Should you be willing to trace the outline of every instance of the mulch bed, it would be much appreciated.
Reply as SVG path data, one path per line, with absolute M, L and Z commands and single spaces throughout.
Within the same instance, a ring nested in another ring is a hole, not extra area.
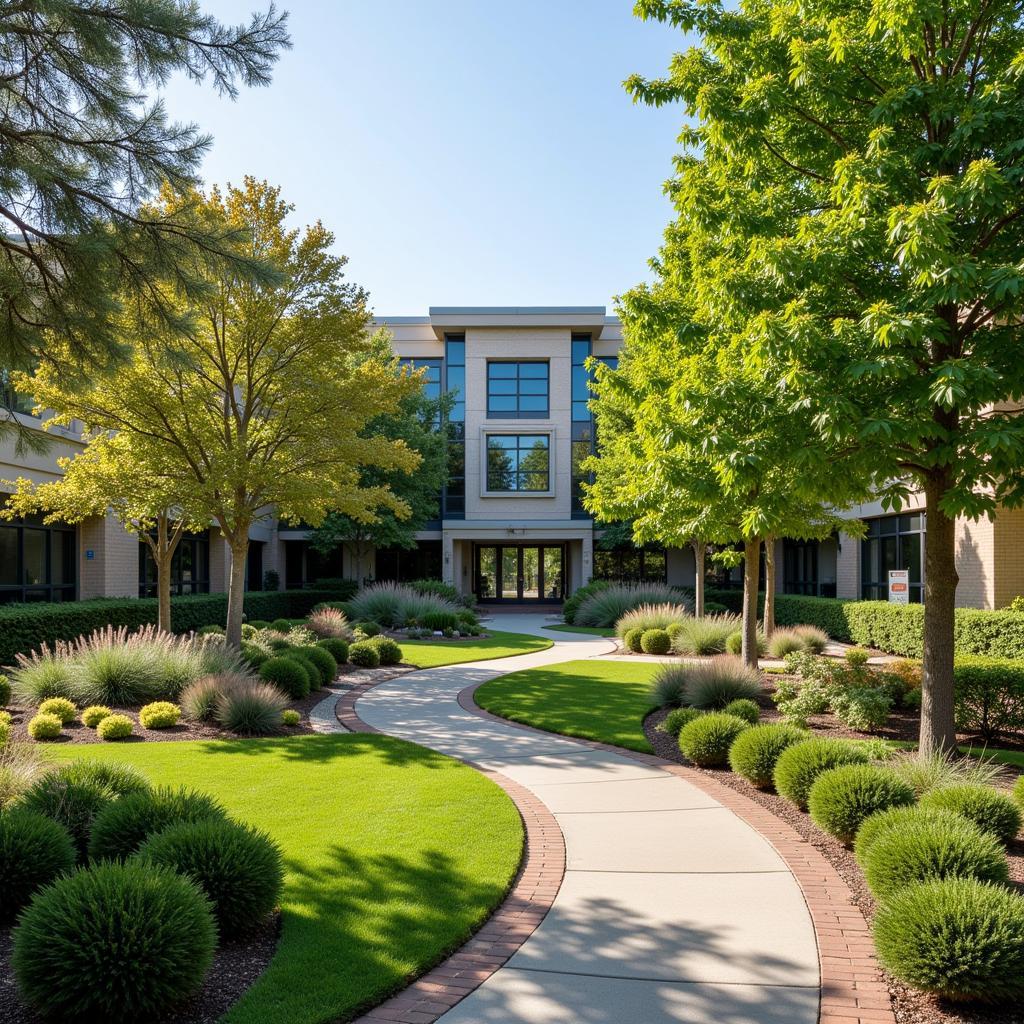
M 690 767 L 741 793 L 769 810 L 792 827 L 830 862 L 849 886 L 856 904 L 869 921 L 874 915 L 875 903 L 852 853 L 836 840 L 820 831 L 806 814 L 778 795 L 758 790 L 743 778 L 727 769 L 699 769 L 682 757 L 675 738 L 655 728 L 669 713 L 664 709 L 650 713 L 644 721 L 645 734 L 658 756 Z M 1024 1024 L 1024 1006 L 959 1006 L 909 989 L 883 971 L 890 993 L 893 1011 L 899 1024 Z M 1024 840 L 1019 838 L 1007 849 L 1011 879 L 1024 895 Z M 811 727 L 817 734 L 864 738 L 864 734 L 844 730 L 827 715 L 812 720 Z M 765 698 L 762 702 L 762 722 L 768 722 L 780 718 L 770 700 Z M 1012 780 L 1014 771 L 1008 768 L 1008 777 Z
M 201 990 L 191 1001 L 176 1008 L 162 1019 L 177 1024 L 214 1024 L 255 982 L 269 965 L 276 949 L 280 927 L 280 915 L 276 915 L 248 940 L 223 944 L 215 953 L 213 962 Z M 10 962 L 12 950 L 12 928 L 2 928 L 0 932 L 0 1020 L 6 1024 L 43 1024 L 43 1019 L 23 1003 L 17 993 Z

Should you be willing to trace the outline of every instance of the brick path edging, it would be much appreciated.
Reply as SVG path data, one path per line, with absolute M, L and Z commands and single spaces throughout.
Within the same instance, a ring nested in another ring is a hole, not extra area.
M 565 870 L 565 843 L 560 829 L 552 813 L 533 793 L 502 774 L 465 762 L 501 787 L 515 803 L 524 824 L 525 836 L 522 860 L 508 895 L 476 932 L 455 952 L 395 995 L 355 1019 L 354 1024 L 431 1024 L 483 983 L 513 955 L 542 922 L 557 895 Z M 354 733 L 380 733 L 357 715 L 354 705 L 360 696 L 386 680 L 372 680 L 354 686 L 340 698 L 336 706 L 337 721 Z
M 694 769 L 659 757 L 592 740 L 571 737 L 579 744 L 597 750 L 614 753 L 662 769 L 683 779 L 724 805 L 763 836 L 781 856 L 798 882 L 811 917 L 819 953 L 821 994 L 818 1017 L 821 1024 L 896 1024 L 889 992 L 877 961 L 870 928 L 845 881 L 829 861 L 788 823 L 745 795 Z M 462 689 L 457 698 L 463 710 L 485 719 L 541 735 L 550 733 L 491 714 L 475 703 L 474 694 L 481 682 Z

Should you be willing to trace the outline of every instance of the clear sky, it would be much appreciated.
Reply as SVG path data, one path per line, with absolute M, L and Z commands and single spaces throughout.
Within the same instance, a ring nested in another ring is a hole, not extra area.
M 336 250 L 348 256 L 350 277 L 368 289 L 376 314 L 424 315 L 429 305 L 612 305 L 612 297 L 648 276 L 647 260 L 655 253 L 671 211 L 661 186 L 669 175 L 682 115 L 679 109 L 634 106 L 620 84 L 631 72 L 659 76 L 685 41 L 678 32 L 633 18 L 631 0 L 295 0 L 286 2 L 294 48 L 282 57 L 270 88 L 242 92 L 236 102 L 218 98 L 210 89 L 175 80 L 164 94 L 172 117 L 196 121 L 215 138 L 203 172 L 208 184 L 239 180 L 246 172 L 280 185 L 302 223 L 319 219 L 337 235 Z M 202 7 L 231 24 L 245 19 L 261 0 L 203 0 Z

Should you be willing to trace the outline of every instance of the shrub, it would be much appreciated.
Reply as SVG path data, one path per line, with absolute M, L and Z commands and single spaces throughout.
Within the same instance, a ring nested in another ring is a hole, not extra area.
M 155 702 L 140 708 L 139 717 L 140 724 L 146 729 L 158 729 L 169 728 L 177 724 L 181 716 L 181 707 L 169 702 Z
M 938 752 L 927 754 L 917 751 L 896 757 L 891 766 L 892 770 L 912 787 L 918 797 L 934 789 L 964 783 L 988 785 L 1000 777 L 1003 771 L 998 764 L 967 757 L 956 757 L 948 753 Z
M 352 617 L 363 622 L 381 623 L 390 627 L 401 627 L 414 620 L 429 629 L 455 628 L 461 605 L 436 594 L 421 592 L 406 584 L 387 582 L 373 584 L 362 589 L 350 601 Z M 431 621 L 437 621 L 439 625 L 431 625 Z
M 776 688 L 772 695 L 772 699 L 784 719 L 789 723 L 804 728 L 811 717 L 822 714 L 828 710 L 832 691 L 818 680 L 812 679 L 801 682 L 785 679 L 779 679 L 776 684 Z
M 856 668 L 866 666 L 871 655 L 870 651 L 864 648 L 858 647 L 849 647 L 844 652 L 844 659 L 849 666 Z
M 733 655 L 740 655 L 742 651 L 743 634 L 741 630 L 737 629 L 727 637 L 725 645 L 725 653 Z M 767 647 L 767 642 L 763 633 L 759 630 L 757 634 L 757 651 L 759 658 L 765 655 Z
M 955 683 L 954 709 L 958 730 L 976 732 L 986 741 L 994 740 L 1000 733 L 1024 729 L 1024 663 L 977 657 L 958 657 L 954 667 Z
M 96 731 L 100 739 L 106 741 L 119 741 L 132 736 L 134 729 L 134 723 L 128 716 L 114 713 L 102 719 L 98 725 Z
M 301 720 L 301 716 L 297 710 L 291 709 L 286 709 L 282 711 L 281 716 L 282 724 L 286 726 L 297 726 Z
M 667 631 L 669 627 L 678 628 L 691 616 L 685 605 L 675 602 L 658 604 L 643 604 L 628 611 L 614 624 L 617 636 L 622 637 L 631 629 L 638 628 L 644 631 L 651 629 L 662 629 Z
M 829 641 L 829 636 L 824 630 L 815 625 L 801 624 L 791 627 L 793 632 L 802 640 L 804 650 L 810 653 L 819 654 L 824 652 Z
M 399 664 L 402 659 L 402 651 L 398 643 L 391 639 L 383 636 L 376 636 L 365 642 L 375 649 L 378 655 L 380 664 L 384 666 L 391 666 Z
M 673 648 L 678 654 L 700 656 L 725 653 L 727 639 L 737 628 L 738 622 L 735 616 L 727 615 L 706 615 L 700 618 L 691 618 L 683 621 L 674 641 Z
M 199 674 L 198 645 L 194 646 L 187 640 L 180 641 L 149 626 L 132 635 L 126 628 L 101 630 L 78 640 L 67 651 L 74 675 L 73 693 L 83 702 L 121 706 L 142 704 L 150 700 L 175 696 L 191 674 Z
M 677 707 L 683 702 L 686 682 L 690 666 L 675 664 L 660 664 L 651 682 L 650 695 L 651 702 L 658 707 Z
M 193 790 L 160 786 L 149 791 L 129 794 L 104 806 L 93 821 L 88 847 L 90 860 L 124 860 L 136 852 L 147 839 L 172 825 L 215 819 L 226 819 L 226 813 L 218 802 L 209 795 Z
M 47 699 L 59 696 L 68 698 L 72 692 L 73 677 L 71 667 L 67 660 L 45 647 L 40 651 L 27 655 L 17 652 L 17 664 L 12 674 L 11 687 L 16 698 L 25 704 L 38 704 Z
M 262 679 L 276 686 L 293 699 L 301 699 L 309 694 L 309 675 L 304 665 L 292 657 L 282 657 L 269 658 L 260 668 L 259 672 Z
M 806 649 L 802 638 L 794 628 L 781 628 L 774 631 L 768 639 L 767 645 L 768 653 L 775 658 L 783 658 L 789 654 Z
M 747 699 L 737 699 L 729 703 L 722 709 L 725 713 L 734 715 L 742 719 L 751 725 L 756 725 L 760 718 L 760 708 L 754 701 Z
M 968 820 L 953 812 L 920 806 L 919 803 L 901 806 L 896 806 L 874 813 L 863 821 L 856 835 L 853 850 L 855 858 L 863 870 L 869 851 L 877 839 L 893 827 L 899 827 L 921 821 L 932 821 L 947 827 L 957 827 Z
M 788 724 L 764 724 L 750 728 L 737 737 L 729 751 L 729 761 L 731 769 L 745 778 L 759 789 L 771 789 L 773 785 L 773 774 L 777 760 L 785 749 L 808 738 L 808 734 L 802 730 Z
M 274 684 L 249 682 L 244 685 L 227 688 L 216 697 L 213 710 L 213 716 L 217 723 L 227 730 L 244 735 L 267 735 L 278 731 L 282 713 L 287 703 L 287 697 Z
M 808 808 L 812 819 L 821 829 L 847 845 L 851 845 L 862 822 L 872 814 L 894 806 L 912 805 L 915 798 L 912 788 L 886 768 L 870 764 L 847 764 L 827 770 L 817 776 L 808 794 Z
M 721 710 L 734 700 L 754 698 L 762 692 L 761 677 L 757 670 L 746 666 L 740 659 L 727 655 L 723 655 L 706 662 L 686 666 L 684 701 L 688 705 L 702 709 Z
M 196 882 L 211 902 L 221 939 L 233 939 L 250 932 L 269 916 L 277 904 L 283 884 L 283 868 L 280 850 L 266 833 L 228 820 L 214 819 L 172 826 L 147 840 L 137 854 L 139 861 L 172 869 Z
M 74 721 L 77 711 L 76 707 L 72 701 L 62 697 L 54 697 L 43 701 L 39 706 L 38 710 L 40 714 L 48 714 L 56 716 L 64 724 L 68 724 Z
M 588 583 L 578 588 L 563 602 L 563 618 L 567 624 L 575 624 L 575 616 L 581 604 L 594 594 L 613 586 L 612 581 L 593 579 Z
M 282 633 L 286 633 L 291 629 L 293 624 L 291 620 L 283 617 L 275 619 L 271 623 L 271 628 Z
M 830 699 L 830 708 L 840 722 L 848 728 L 858 731 L 873 732 L 885 724 L 888 719 L 892 705 L 891 695 L 884 687 L 850 687 L 835 692 Z
M 214 705 L 218 696 L 225 687 L 225 677 L 209 676 L 204 676 L 190 684 L 183 690 L 180 696 L 180 705 L 185 718 L 192 721 L 209 721 L 212 717 Z
M 643 631 L 640 638 L 640 645 L 643 653 L 654 655 L 664 655 L 669 653 L 671 646 L 671 640 L 668 633 L 663 629 L 655 628 Z
M 955 822 L 918 817 L 892 824 L 878 835 L 862 854 L 865 877 L 872 892 L 880 901 L 915 883 L 944 878 L 965 877 L 994 882 L 1007 882 L 1009 873 L 1005 852 L 996 837 L 963 818 Z
M 27 731 L 32 738 L 38 741 L 44 741 L 58 738 L 62 731 L 62 722 L 55 714 L 41 713 L 30 719 L 27 725 Z
M 677 737 L 682 728 L 704 713 L 694 708 L 674 708 L 657 727 L 658 730 L 672 736 Z
M 454 585 L 435 579 L 418 579 L 420 580 L 409 581 L 406 585 L 418 594 L 430 595 L 444 599 L 456 605 L 461 605 L 467 609 L 472 609 L 475 599 L 473 595 L 460 593 Z
M 743 719 L 721 712 L 708 712 L 693 720 L 682 728 L 678 736 L 680 750 L 690 760 L 702 767 L 711 767 L 723 765 L 727 762 L 729 750 L 734 741 L 749 726 Z
M 1001 886 L 968 878 L 953 878 L 920 883 L 897 892 L 879 908 L 874 921 L 874 938 L 880 960 L 895 978 L 923 991 L 952 1000 L 1000 1001 L 1020 999 L 1024 994 L 1024 899 Z
M 196 631 L 198 635 L 215 635 L 224 636 L 226 632 L 225 628 L 219 625 L 208 625 L 202 627 Z
M 624 647 L 628 650 L 634 653 L 642 653 L 642 641 L 643 631 L 639 626 L 626 631 L 622 639 Z
M 0 923 L 9 923 L 38 889 L 47 884 L 59 875 L 73 870 L 76 862 L 76 851 L 67 830 L 56 821 L 38 812 L 19 808 L 0 811 Z
M 363 641 L 352 644 L 349 649 L 349 662 L 357 667 L 366 668 L 375 668 L 380 666 L 380 658 L 376 649 L 366 641 Z
M 11 695 L 11 687 L 8 677 L 4 674 L 0 673 L 0 706 L 5 706 L 10 703 Z
M 341 665 L 347 662 L 348 658 L 349 645 L 346 640 L 338 638 L 326 638 L 318 641 L 317 646 L 327 650 L 333 657 L 337 665 Z
M 366 639 L 378 635 L 382 632 L 382 628 L 380 624 L 372 620 L 357 623 L 354 628 L 357 638 Z
M 1013 788 L 1012 793 L 1014 799 L 1022 810 L 1024 810 L 1024 775 L 1021 775 L 1016 781 Z
M 113 713 L 111 709 L 103 705 L 91 705 L 82 710 L 81 719 L 84 725 L 89 728 L 96 728 L 101 720 Z
M 210 903 L 195 883 L 167 868 L 139 865 L 101 864 L 58 879 L 39 894 L 25 912 L 15 933 L 12 966 L 22 998 L 42 1015 L 59 1020 L 100 1020 L 118 1024 L 164 1017 L 170 1007 L 197 992 L 212 961 L 217 933 Z
M 934 790 L 921 797 L 921 806 L 950 810 L 967 818 L 985 830 L 992 832 L 1005 844 L 1013 840 L 1019 831 L 1021 824 L 1021 813 L 1011 797 L 988 786 L 975 784 L 962 784 Z
M 842 765 L 863 764 L 869 760 L 867 752 L 855 744 L 846 741 L 824 738 L 815 738 L 791 746 L 784 750 L 778 758 L 773 776 L 774 785 L 778 793 L 802 809 L 806 809 L 810 791 L 819 774 Z
M 314 646 L 301 649 L 307 659 L 312 661 L 319 674 L 318 686 L 330 684 L 336 678 L 338 671 L 338 664 L 328 650 L 319 646 Z
M 574 624 L 588 627 L 611 628 L 628 612 L 646 605 L 681 605 L 689 611 L 693 604 L 679 591 L 662 584 L 614 584 L 593 592 L 578 605 L 573 618 Z
M 243 660 L 248 667 L 257 670 L 271 656 L 269 652 L 256 644 L 243 642 L 241 646 L 241 655 Z
M 325 606 L 314 610 L 307 619 L 306 623 L 309 629 L 320 638 L 334 638 L 347 639 L 352 635 L 345 614 L 336 608 Z

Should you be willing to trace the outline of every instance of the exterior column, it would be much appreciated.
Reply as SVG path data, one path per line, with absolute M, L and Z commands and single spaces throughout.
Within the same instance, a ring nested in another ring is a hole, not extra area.
M 455 574 L 455 563 L 454 542 L 452 536 L 448 531 L 444 531 L 442 537 L 442 578 L 444 582 L 450 585 L 456 585 Z
M 138 534 L 125 528 L 111 515 L 84 520 L 78 528 L 79 564 L 79 598 L 84 599 L 103 597 L 137 597 L 139 593 L 139 558 L 140 540 Z
M 860 599 L 861 594 L 860 571 L 860 541 L 844 533 L 840 532 L 838 536 L 838 548 L 836 558 L 836 594 L 837 598 L 854 599 Z

